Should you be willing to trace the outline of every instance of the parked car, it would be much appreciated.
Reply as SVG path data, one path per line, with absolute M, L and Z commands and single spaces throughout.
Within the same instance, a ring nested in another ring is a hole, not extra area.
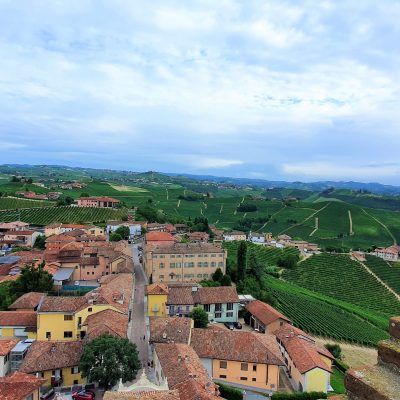
M 234 328 L 234 326 L 232 322 L 225 322 L 224 325 L 225 327 L 231 330 L 235 329 Z
M 238 329 L 242 329 L 242 324 L 239 322 L 233 322 L 234 328 Z
M 72 394 L 72 399 L 77 400 L 95 400 L 95 394 L 93 391 L 85 390 L 81 390 L 83 391 L 76 392 Z

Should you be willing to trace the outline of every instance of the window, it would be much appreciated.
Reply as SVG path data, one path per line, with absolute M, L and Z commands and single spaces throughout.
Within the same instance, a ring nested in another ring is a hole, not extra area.
M 73 316 L 71 315 L 64 315 L 64 321 L 72 321 L 73 320 Z
M 51 332 L 46 332 L 46 339 L 51 339 Z
M 248 364 L 246 363 L 241 363 L 241 370 L 244 371 L 248 371 Z
M 212 255 L 210 256 L 215 258 L 216 256 L 216 254 L 210 254 Z
M 197 274 L 197 278 L 202 278 L 202 274 Z
M 72 338 L 72 331 L 64 331 L 64 338 Z
M 215 304 L 215 311 L 222 311 L 222 304 Z
M 223 369 L 227 369 L 227 362 L 225 361 L 220 361 L 220 368 Z
M 240 380 L 242 381 L 246 381 L 249 379 L 246 377 L 240 377 Z
M 197 265 L 198 267 L 202 267 L 202 262 L 198 262 Z
M 79 381 L 78 380 L 74 380 L 73 383 L 74 385 L 78 385 L 79 383 Z
M 211 262 L 211 267 L 216 267 L 216 262 Z
M 160 280 L 161 279 L 164 279 L 164 275 L 159 275 Z
M 223 254 L 218 254 L 218 257 L 221 257 L 219 258 L 223 257 Z
M 227 318 L 233 317 L 233 312 L 227 312 L 226 315 Z
M 220 312 L 216 312 L 215 315 L 216 320 L 217 319 L 222 317 L 222 313 Z
M 203 265 L 203 267 L 208 267 L 208 262 L 204 262 Z
M 170 263 L 170 268 L 175 268 L 175 263 Z
M 164 259 L 166 257 L 164 255 L 160 255 L 159 257 L 160 259 Z
M 219 378 L 226 379 L 226 375 L 219 375 Z
M 233 310 L 233 303 L 227 303 L 227 310 Z
M 91 272 L 87 272 L 87 275 L 91 274 L 89 273 Z
M 208 278 L 209 275 L 207 274 L 203 274 L 203 278 Z
M 73 367 L 71 369 L 71 374 L 75 374 L 79 373 L 79 367 L 77 366 Z
M 92 307 L 89 307 L 88 310 L 88 312 L 92 312 Z
M 253 377 L 252 380 L 254 383 L 256 380 L 256 378 Z
M 165 265 L 164 263 L 160 263 L 159 266 L 160 269 L 163 269 Z
M 257 365 L 253 365 L 253 371 L 256 372 L 257 370 Z
M 223 262 L 218 262 L 218 267 L 223 267 Z
M 210 304 L 205 304 L 204 306 L 204 310 L 207 312 L 210 312 Z

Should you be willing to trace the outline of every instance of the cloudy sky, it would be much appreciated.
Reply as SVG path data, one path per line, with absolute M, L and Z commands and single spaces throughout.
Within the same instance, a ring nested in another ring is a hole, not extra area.
M 373 181 L 400 184 L 400 4 L 397 0 L 275 1 L 219 1 L 51 0 L 0 0 L 0 163 L 43 163 L 133 170 L 137 171 L 152 170 L 226 176 L 310 181 L 322 179 Z

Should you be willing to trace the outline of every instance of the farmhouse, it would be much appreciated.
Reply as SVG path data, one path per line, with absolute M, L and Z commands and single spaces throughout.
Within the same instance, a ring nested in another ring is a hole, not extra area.
M 248 241 L 252 242 L 253 243 L 260 244 L 264 244 L 266 241 L 265 235 L 258 233 L 254 232 L 250 232 L 248 236 Z
M 223 240 L 226 241 L 244 241 L 247 239 L 245 233 L 240 231 L 231 231 L 233 232 L 223 234 Z
M 397 261 L 399 260 L 400 246 L 389 246 L 391 247 L 383 248 L 377 248 L 373 254 L 385 260 L 390 261 Z
M 192 232 L 188 234 L 189 239 L 191 242 L 204 243 L 209 241 L 209 234 L 205 232 Z
M 145 273 L 149 279 L 151 275 L 154 282 L 200 281 L 204 279 L 209 279 L 215 271 L 219 268 L 225 273 L 226 267 L 226 260 L 227 254 L 226 250 L 214 244 L 206 243 L 176 243 L 165 245 L 146 245 L 144 253 L 144 265 Z
M 117 206 L 120 202 L 119 200 L 109 197 L 81 197 L 81 198 L 77 200 L 77 202 L 78 206 L 83 207 L 90 207 L 109 208 L 113 208 Z
M 33 247 L 38 236 L 40 236 L 40 233 L 32 230 L 14 230 L 16 231 L 11 231 L 5 232 L 4 236 L 4 240 L 6 241 L 13 242 L 13 244 L 22 246 Z

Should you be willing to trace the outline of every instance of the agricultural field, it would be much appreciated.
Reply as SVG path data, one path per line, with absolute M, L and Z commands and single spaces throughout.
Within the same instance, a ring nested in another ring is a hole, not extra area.
M 290 254 L 298 254 L 298 250 L 294 248 L 287 248 L 281 249 L 270 247 L 258 245 L 257 244 L 247 243 L 247 256 L 253 251 L 256 255 L 257 259 L 260 264 L 266 267 L 271 266 L 275 266 L 279 258 L 285 255 Z M 236 265 L 237 250 L 240 242 L 238 241 L 234 241 L 232 242 L 224 242 L 223 247 L 228 250 L 228 260 L 231 265 Z
M 74 207 L 66 206 L 64 207 L 48 207 L 24 209 L 14 212 L 14 213 L 9 210 L 5 211 L 0 211 L 0 221 L 7 222 L 14 221 L 19 218 L 21 221 L 30 223 L 34 225 L 43 226 L 54 222 L 69 223 L 100 223 L 109 220 L 119 220 L 122 218 L 127 216 L 127 209 L 119 209 L 115 210 L 111 209 L 84 207 Z
M 283 271 L 283 279 L 308 289 L 363 308 L 379 313 L 388 317 L 400 314 L 400 301 L 379 282 L 358 262 L 352 259 L 347 255 L 334 255 L 321 253 L 312 256 L 299 264 L 295 269 Z
M 286 282 L 268 276 L 266 279 L 266 285 L 267 289 L 277 301 L 277 308 L 285 315 L 293 321 L 294 325 L 307 332 L 317 336 L 333 338 L 337 340 L 356 343 L 369 346 L 375 346 L 378 341 L 388 338 L 388 334 L 384 328 L 373 324 L 367 319 L 362 317 L 362 313 L 352 313 L 350 304 L 347 308 L 342 307 L 343 304 L 327 296 L 319 296 L 308 290 Z
M 28 208 L 47 207 L 55 206 L 55 202 L 38 200 L 34 200 L 24 199 L 9 197 L 0 197 L 0 210 L 11 210 Z
M 376 275 L 392 289 L 400 295 L 400 263 L 397 262 L 389 263 L 382 259 L 371 255 L 366 255 L 366 259 L 365 263 L 370 270 Z

